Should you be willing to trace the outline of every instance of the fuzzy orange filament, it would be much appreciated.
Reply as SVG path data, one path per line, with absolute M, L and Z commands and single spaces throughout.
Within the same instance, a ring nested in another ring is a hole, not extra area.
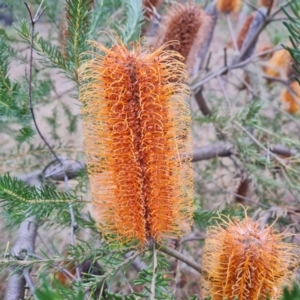
M 94 54 L 95 58 L 87 62 L 81 69 L 80 77 L 83 82 L 80 92 L 80 98 L 83 103 L 82 109 L 86 151 L 91 191 L 93 198 L 95 218 L 105 236 L 123 242 L 135 240 L 142 246 L 151 238 L 159 242 L 165 237 L 173 237 L 179 235 L 189 227 L 192 217 L 193 176 L 190 159 L 191 147 L 190 112 L 183 98 L 188 92 L 187 86 L 180 83 L 186 76 L 185 65 L 179 61 L 181 57 L 178 53 L 160 48 L 153 52 L 137 43 L 129 51 L 119 40 L 110 50 L 94 41 L 91 45 L 105 54 Z
M 272 227 L 262 227 L 251 219 L 247 217 L 242 221 L 234 221 L 222 219 L 222 224 L 211 227 L 208 231 L 203 254 L 203 271 L 205 275 L 203 281 L 204 296 L 211 296 L 213 300 L 221 300 L 225 299 L 232 300 L 236 299 L 243 300 L 264 300 L 269 299 L 274 300 L 279 298 L 282 292 L 283 285 L 290 285 L 292 279 L 294 275 L 293 269 L 297 266 L 297 258 L 294 245 L 285 243 L 281 240 L 286 236 L 282 234 L 275 233 Z
M 231 13 L 236 12 L 240 10 L 242 4 L 241 0 L 217 0 L 216 6 L 219 11 L 223 13 Z

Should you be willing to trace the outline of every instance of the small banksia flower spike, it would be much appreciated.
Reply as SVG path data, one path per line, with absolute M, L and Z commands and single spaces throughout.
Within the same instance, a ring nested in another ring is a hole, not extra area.
M 243 25 L 238 34 L 237 39 L 237 44 L 239 51 L 242 47 L 244 42 L 247 35 L 252 22 L 254 18 L 254 14 L 251 14 L 245 21 Z
M 294 81 L 290 84 L 289 89 L 284 90 L 281 95 L 281 99 L 284 106 L 284 108 L 288 113 L 293 114 L 297 113 L 300 109 L 300 87 L 298 82 L 297 81 Z
M 240 61 L 242 61 L 248 58 L 252 55 L 255 50 L 258 38 L 257 36 L 257 32 L 265 20 L 265 18 L 267 14 L 267 9 L 264 7 L 260 7 L 254 14 L 248 30 L 243 41 L 241 48 L 241 53 L 243 53 L 244 54 L 240 57 Z
M 223 13 L 233 13 L 239 11 L 242 5 L 242 1 L 240 0 L 217 0 L 216 6 L 219 11 Z
M 189 2 L 185 4 L 176 3 L 172 5 L 163 18 L 162 21 L 155 47 L 157 48 L 170 41 L 177 41 L 180 43 L 174 44 L 175 43 L 169 44 L 168 49 L 178 51 L 183 57 L 188 69 L 188 74 L 192 75 L 194 67 L 195 61 L 199 57 L 199 53 L 202 45 L 208 40 L 209 36 L 211 37 L 213 33 L 213 28 L 214 24 L 212 16 L 202 10 L 200 6 L 192 2 Z
M 254 221 L 247 216 L 243 221 L 232 221 L 224 217 L 220 217 L 221 224 L 209 228 L 203 251 L 203 285 L 204 296 L 211 296 L 211 300 L 221 300 L 225 299 L 232 300 L 236 299 L 243 300 L 278 300 L 281 294 L 283 286 L 291 284 L 298 261 L 298 254 L 295 245 L 283 242 L 283 239 L 288 235 L 276 233 L 272 227 L 261 227 L 259 223 Z
M 81 68 L 80 77 L 82 84 L 80 91 L 80 98 L 83 104 L 82 110 L 86 152 L 90 184 L 94 208 L 94 215 L 104 235 L 121 243 L 136 241 L 142 246 L 151 238 L 160 243 L 163 238 L 181 235 L 189 227 L 192 217 L 193 175 L 191 165 L 191 146 L 190 113 L 187 105 L 182 97 L 188 94 L 188 87 L 180 83 L 186 76 L 185 66 L 178 53 L 164 50 L 169 44 L 154 51 L 141 46 L 137 41 L 129 51 L 121 41 L 117 40 L 111 49 L 109 49 L 93 41 L 92 46 L 105 54 L 97 54 Z

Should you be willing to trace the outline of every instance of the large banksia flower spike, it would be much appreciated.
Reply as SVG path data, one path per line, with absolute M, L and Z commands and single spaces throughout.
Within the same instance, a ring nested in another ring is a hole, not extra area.
M 217 0 L 216 6 L 219 11 L 223 13 L 233 13 L 239 11 L 242 5 L 242 1 L 240 0 Z
M 190 112 L 183 98 L 188 92 L 187 86 L 180 83 L 186 76 L 185 65 L 180 61 L 181 57 L 177 52 L 165 50 L 166 45 L 154 51 L 144 47 L 138 42 L 130 50 L 118 39 L 110 49 L 92 41 L 92 46 L 105 54 L 97 54 L 81 68 L 80 78 L 82 83 L 80 91 L 80 98 L 83 104 L 82 110 L 86 152 L 91 192 L 93 197 L 94 215 L 104 235 L 121 243 L 136 241 L 142 246 L 151 238 L 160 243 L 164 237 L 176 237 L 189 228 L 192 217 L 193 176 L 190 159 L 191 155 L 191 147 Z
M 184 58 L 184 62 L 186 63 L 189 76 L 194 73 L 195 65 L 200 65 L 199 58 L 199 53 L 202 45 L 203 45 L 208 41 L 210 42 L 214 26 L 213 17 L 209 14 L 202 10 L 200 6 L 192 2 L 189 2 L 184 4 L 176 3 L 171 6 L 162 19 L 162 23 L 158 35 L 155 47 L 157 48 L 170 41 L 177 41 L 180 43 L 175 43 L 169 44 L 168 49 L 178 51 Z M 208 44 L 206 48 L 210 45 Z
M 276 233 L 272 227 L 263 227 L 258 223 L 247 217 L 241 221 L 232 221 L 224 217 L 220 217 L 221 224 L 209 228 L 203 251 L 203 280 L 202 284 L 203 288 L 204 296 L 211 296 L 211 300 L 221 300 L 225 299 L 232 300 L 236 299 L 243 300 L 275 300 L 279 299 L 284 285 L 290 286 L 298 263 L 299 253 L 296 253 L 296 245 L 285 243 L 282 239 L 289 235 Z

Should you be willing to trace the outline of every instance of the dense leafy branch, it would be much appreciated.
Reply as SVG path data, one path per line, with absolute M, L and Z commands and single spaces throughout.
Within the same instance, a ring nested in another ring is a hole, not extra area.
M 75 205 L 80 206 L 81 201 L 76 198 L 76 196 L 63 192 L 58 191 L 46 185 L 39 188 L 29 186 L 22 181 L 16 178 L 13 178 L 8 175 L 0 176 L 0 202 L 11 222 L 15 223 L 19 223 L 29 216 L 35 216 L 37 219 L 48 216 L 55 211 L 57 213 L 68 209 L 68 202 L 72 202 Z M 18 206 L 18 210 L 14 209 Z

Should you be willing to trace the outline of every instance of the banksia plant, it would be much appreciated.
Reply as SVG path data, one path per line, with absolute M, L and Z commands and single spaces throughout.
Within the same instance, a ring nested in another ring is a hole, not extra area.
M 289 85 L 289 89 L 286 89 L 282 92 L 281 97 L 282 102 L 285 110 L 288 112 L 292 114 L 294 114 L 298 112 L 300 108 L 300 87 L 298 82 L 296 81 L 294 81 Z
M 239 11 L 242 5 L 242 1 L 240 0 L 217 0 L 216 6 L 219 11 L 223 13 L 233 13 Z
M 290 53 L 286 50 L 285 49 L 281 49 L 281 50 L 274 52 L 272 56 L 267 63 L 267 66 L 266 66 L 264 71 L 266 75 L 273 77 L 279 77 L 286 78 L 287 76 L 287 72 L 291 63 L 291 57 Z
M 158 38 L 156 42 L 156 48 L 170 41 L 177 40 L 179 44 L 169 44 L 168 49 L 177 51 L 184 57 L 184 61 L 187 65 L 189 75 L 192 74 L 195 63 L 198 58 L 201 47 L 207 39 L 207 34 L 212 35 L 213 31 L 210 29 L 213 25 L 213 21 L 211 16 L 202 10 L 200 6 L 192 2 L 189 2 L 185 4 L 176 3 L 170 7 L 163 19 L 161 27 L 158 33 Z
M 82 110 L 86 152 L 91 190 L 93 201 L 95 218 L 105 236 L 120 242 L 136 241 L 142 246 L 151 239 L 161 243 L 163 238 L 176 237 L 189 228 L 192 217 L 193 177 L 190 159 L 191 145 L 190 112 L 182 97 L 188 94 L 188 87 L 180 83 L 186 76 L 185 66 L 181 61 L 181 57 L 178 53 L 164 50 L 170 46 L 170 43 L 154 51 L 143 47 L 137 42 L 129 51 L 121 41 L 116 41 L 113 47 L 109 49 L 95 42 L 91 44 L 105 55 L 97 54 L 81 68 L 81 83 L 80 98 L 83 104 Z
M 203 252 L 203 270 L 204 278 L 202 283 L 205 296 L 211 296 L 212 300 L 234 299 L 245 300 L 252 300 L 279 299 L 284 285 L 289 286 L 294 276 L 294 270 L 297 266 L 297 254 L 295 245 L 282 242 L 287 235 L 276 233 L 272 227 L 263 227 L 258 223 L 247 217 L 241 221 L 234 221 L 220 217 L 221 224 L 209 228 Z

